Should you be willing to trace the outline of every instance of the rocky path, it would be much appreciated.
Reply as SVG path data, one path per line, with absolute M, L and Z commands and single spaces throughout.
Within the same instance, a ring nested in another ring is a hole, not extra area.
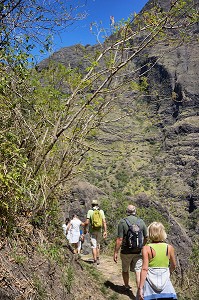
M 100 263 L 97 267 L 97 268 L 103 276 L 104 280 L 104 285 L 108 288 L 112 290 L 117 296 L 116 300 L 117 299 L 122 300 L 130 299 L 134 299 L 135 300 L 136 288 L 134 274 L 131 274 L 130 282 L 130 286 L 133 288 L 129 291 L 125 291 L 123 287 L 123 283 L 121 271 L 121 262 L 119 258 L 117 265 L 116 262 L 115 264 L 112 257 L 104 255 L 102 255 L 100 259 Z M 81 258 L 85 261 L 92 260 L 92 256 L 84 256 Z

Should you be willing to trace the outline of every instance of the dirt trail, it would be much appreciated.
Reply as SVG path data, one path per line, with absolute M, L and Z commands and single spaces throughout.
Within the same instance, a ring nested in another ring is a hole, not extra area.
M 117 299 L 122 300 L 130 299 L 134 299 L 135 300 L 136 289 L 135 280 L 134 274 L 130 273 L 130 286 L 133 288 L 129 291 L 124 291 L 123 284 L 121 269 L 121 261 L 122 260 L 118 259 L 118 264 L 114 263 L 113 258 L 109 256 L 101 255 L 100 259 L 100 263 L 97 267 L 97 268 L 103 276 L 104 278 L 104 285 L 108 288 L 110 289 L 117 294 Z M 88 256 L 82 256 L 83 261 L 92 261 L 92 259 L 91 255 L 86 255 Z

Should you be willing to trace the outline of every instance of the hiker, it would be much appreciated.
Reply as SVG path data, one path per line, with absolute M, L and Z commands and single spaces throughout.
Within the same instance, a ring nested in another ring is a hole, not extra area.
M 84 224 L 79 218 L 76 214 L 74 214 L 71 220 L 68 224 L 67 226 L 69 234 L 69 242 L 71 245 L 73 249 L 73 253 L 76 254 L 78 254 L 78 245 L 80 237 L 80 226 L 84 226 Z
M 121 247 L 120 256 L 122 263 L 122 275 L 124 283 L 124 289 L 128 291 L 131 287 L 129 285 L 129 270 L 133 272 L 134 270 L 136 277 L 136 283 L 138 288 L 140 281 L 140 275 L 142 264 L 142 257 L 141 253 L 142 247 L 147 241 L 147 228 L 143 220 L 136 216 L 136 209 L 134 205 L 128 205 L 126 212 L 127 213 L 127 217 L 120 220 L 117 230 L 117 236 L 115 245 L 114 256 L 114 260 L 117 264 L 118 257 L 118 253 Z M 127 235 L 129 231 L 129 225 L 134 224 L 139 231 L 138 232 L 139 238 L 136 237 L 135 242 L 133 242 L 133 245 L 130 245 L 127 239 Z M 128 226 L 127 222 L 130 222 Z M 138 240 L 139 244 L 136 244 Z
M 141 277 L 139 286 L 138 291 L 137 299 L 141 300 L 146 299 L 177 299 L 176 293 L 170 280 L 170 274 L 174 271 L 176 267 L 176 263 L 174 249 L 173 247 L 165 242 L 165 240 L 167 237 L 163 224 L 159 222 L 152 222 L 148 228 L 148 232 L 150 243 L 143 247 L 143 264 L 141 272 Z
M 85 235 L 87 232 L 86 228 L 89 224 L 89 230 L 91 246 L 92 250 L 93 260 L 94 265 L 99 265 L 100 261 L 99 259 L 100 251 L 100 243 L 102 239 L 102 229 L 103 231 L 103 238 L 106 239 L 107 235 L 107 227 L 105 218 L 104 211 L 99 208 L 99 205 L 98 200 L 93 200 L 92 203 L 92 209 L 88 210 L 87 215 L 87 219 L 84 224 L 85 224 L 84 231 Z
M 65 221 L 65 222 L 62 226 L 64 233 L 64 234 L 69 242 L 70 239 L 70 231 L 69 230 L 70 226 L 69 222 L 70 224 L 70 218 L 66 218 Z

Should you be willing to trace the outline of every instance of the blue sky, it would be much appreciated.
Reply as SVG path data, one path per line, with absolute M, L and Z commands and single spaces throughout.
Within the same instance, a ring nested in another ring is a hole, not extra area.
M 85 0 L 85 6 L 81 9 L 87 12 L 88 16 L 83 20 L 79 21 L 72 26 L 70 26 L 61 33 L 60 35 L 54 36 L 52 52 L 58 51 L 61 48 L 77 44 L 81 44 L 84 45 L 88 44 L 93 45 L 97 43 L 96 35 L 95 34 L 100 28 L 104 28 L 107 34 L 110 35 L 111 31 L 110 22 L 110 16 L 114 16 L 114 21 L 116 23 L 123 19 L 125 20 L 129 17 L 135 12 L 138 13 L 144 6 L 148 1 L 146 0 Z M 36 60 L 40 60 L 44 58 L 49 56 L 49 53 L 42 56 L 35 51 L 34 51 L 33 55 L 37 55 Z M 103 41 L 102 38 L 104 34 L 100 34 L 100 41 Z M 93 25 L 91 32 L 91 24 L 95 23 L 98 26 Z

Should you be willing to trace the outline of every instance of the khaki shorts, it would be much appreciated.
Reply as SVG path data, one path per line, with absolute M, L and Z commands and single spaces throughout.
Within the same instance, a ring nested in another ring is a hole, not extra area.
M 91 247 L 92 249 L 99 248 L 100 248 L 100 243 L 102 239 L 102 235 L 101 231 L 98 231 L 90 233 L 90 239 Z
M 121 253 L 120 255 L 122 263 L 122 271 L 124 272 L 128 272 L 129 270 L 133 272 L 140 272 L 142 267 L 142 255 L 140 254 L 123 254 Z

